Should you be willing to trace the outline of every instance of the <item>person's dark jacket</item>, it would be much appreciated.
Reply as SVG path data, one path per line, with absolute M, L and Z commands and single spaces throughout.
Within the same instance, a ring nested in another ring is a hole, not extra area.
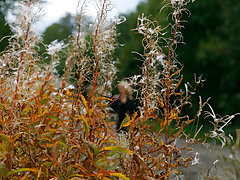
M 115 101 L 111 104 L 111 108 L 118 114 L 118 119 L 116 128 L 118 131 L 123 130 L 123 131 L 127 131 L 127 129 L 128 128 L 124 127 L 120 129 L 120 126 L 122 122 L 126 117 L 126 113 L 127 114 L 130 116 L 132 116 L 134 112 L 134 101 L 129 99 L 128 97 L 127 100 L 124 104 L 120 99 L 119 99 Z

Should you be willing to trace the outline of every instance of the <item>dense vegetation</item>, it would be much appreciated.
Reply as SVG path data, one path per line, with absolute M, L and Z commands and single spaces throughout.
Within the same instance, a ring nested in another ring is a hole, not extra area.
M 182 25 L 188 13 L 187 6 L 191 1 L 184 2 L 180 0 L 162 1 L 162 3 L 151 1 L 138 7 L 138 11 L 157 12 L 150 17 L 141 13 L 134 17 L 134 13 L 129 15 L 129 20 L 135 19 L 135 27 L 130 23 L 126 23 L 133 31 L 122 39 L 123 32 L 118 40 L 118 29 L 124 31 L 128 29 L 121 26 L 125 18 L 112 19 L 109 23 L 106 19 L 112 3 L 108 0 L 99 1 L 96 5 L 98 13 L 91 30 L 85 17 L 86 0 L 78 9 L 75 19 L 75 29 L 70 37 L 66 39 L 59 33 L 54 33 L 60 42 L 52 37 L 54 30 L 62 31 L 67 36 L 71 34 L 73 26 L 68 22 L 71 18 L 70 14 L 47 29 L 43 40 L 32 30 L 32 25 L 41 15 L 41 8 L 40 4 L 31 0 L 19 1 L 15 6 L 17 15 L 11 27 L 13 33 L 7 40 L 6 46 L 0 55 L 0 179 L 100 179 L 104 180 L 115 179 L 136 180 L 140 179 L 145 180 L 178 178 L 182 175 L 181 168 L 196 165 L 199 161 L 199 153 L 194 151 L 193 145 L 199 141 L 198 136 L 204 126 L 196 126 L 190 134 L 184 129 L 197 123 L 204 118 L 211 118 L 211 130 L 205 135 L 205 139 L 217 140 L 223 147 L 227 144 L 232 145 L 231 156 L 218 159 L 222 162 L 231 162 L 232 171 L 226 171 L 226 177 L 231 178 L 237 177 L 239 173 L 238 165 L 239 130 L 236 131 L 238 135 L 235 141 L 231 136 L 227 136 L 224 131 L 236 114 L 229 116 L 217 116 L 209 103 L 209 99 L 199 97 L 199 102 L 192 101 L 198 87 L 204 81 L 198 76 L 189 82 L 183 73 L 184 69 L 183 61 L 179 61 L 179 57 L 184 57 L 181 51 L 183 40 Z M 131 118 L 127 113 L 120 127 L 128 127 L 129 131 L 125 133 L 117 133 L 109 119 L 110 107 L 114 80 L 124 77 L 132 87 L 139 102 L 138 108 Z M 130 47 L 136 47 L 134 56 L 141 61 L 133 61 L 128 57 L 129 65 L 124 67 L 126 60 L 123 55 L 130 51 Z M 115 50 L 126 40 L 131 46 L 127 44 L 120 51 Z M 117 54 L 120 58 L 120 71 L 117 77 Z M 157 17 L 161 11 L 167 20 L 159 21 Z M 190 104 L 198 108 L 194 113 L 189 113 Z M 210 176 L 203 173 L 202 177 L 206 179 Z M 127 70 L 130 72 L 131 67 L 131 73 L 122 73 Z M 211 145 L 204 141 L 205 146 Z M 164 4 L 164 11 L 160 10 Z
M 221 0 L 199 0 L 191 4 L 188 9 L 191 13 L 187 23 L 182 24 L 187 27 L 183 29 L 184 40 L 185 44 L 179 46 L 178 52 L 178 57 L 184 65 L 183 75 L 185 80 L 191 82 L 195 74 L 202 75 L 205 80 L 203 87 L 198 89 L 199 94 L 205 98 L 212 97 L 212 103 L 219 114 L 230 114 L 238 112 L 240 108 L 240 96 L 239 91 L 240 87 L 240 77 L 238 73 L 240 69 L 239 60 L 240 55 L 238 50 L 240 46 L 240 39 L 238 31 L 240 27 L 239 23 L 236 23 L 240 16 L 240 6 L 237 0 L 231 0 L 227 1 Z M 136 27 L 136 20 L 138 15 L 143 13 L 148 16 L 159 21 L 162 25 L 166 25 L 169 19 L 167 9 L 160 13 L 162 2 L 157 0 L 149 0 L 138 5 L 137 10 L 129 14 L 125 14 L 126 22 L 118 26 L 120 34 L 119 41 L 124 46 L 119 48 L 116 55 L 120 60 L 118 78 L 119 80 L 126 77 L 139 73 L 136 67 L 141 66 L 141 62 L 135 59 L 140 59 L 137 54 L 131 53 L 134 51 L 139 52 L 143 51 L 142 46 L 136 46 L 136 44 L 141 44 L 141 39 L 137 33 L 130 31 Z M 67 15 L 47 29 L 44 33 L 44 42 L 49 43 L 55 39 L 66 39 L 71 33 L 73 28 L 70 15 Z M 6 7 L 2 7 L 5 11 L 1 11 L 1 30 L 0 38 L 1 38 L 11 33 L 8 25 L 3 26 L 5 24 Z M 2 51 L 6 46 L 7 41 L 3 40 L 0 47 Z M 234 125 L 238 125 L 239 118 L 236 118 L 233 122 Z M 7 1 L 9 6 L 12 1 Z

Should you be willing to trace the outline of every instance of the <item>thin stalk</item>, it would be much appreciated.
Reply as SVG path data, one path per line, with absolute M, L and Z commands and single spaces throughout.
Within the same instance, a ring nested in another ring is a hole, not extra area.
M 103 20 L 104 11 L 106 0 L 104 0 L 101 11 L 101 16 L 100 14 L 99 20 L 97 24 L 97 25 L 94 38 L 94 43 L 93 48 L 94 46 L 95 59 L 96 57 L 95 62 L 95 67 L 93 73 L 94 71 L 93 75 L 94 73 L 94 83 L 91 93 L 88 104 L 88 108 L 90 108 L 91 100 L 93 96 L 94 91 L 96 87 L 97 80 L 98 74 L 98 59 L 96 47 L 97 36 L 99 31 L 99 26 L 101 22 L 102 18 Z
M 17 81 L 15 89 L 14 102 L 15 102 L 13 108 L 16 112 L 17 107 L 16 109 L 16 103 L 18 92 L 18 86 L 20 78 L 20 74 L 21 64 L 23 60 L 24 52 L 21 52 L 21 54 L 18 67 L 17 77 Z M 28 23 L 27 28 L 26 34 L 24 40 L 23 48 L 21 49 L 24 49 L 27 44 L 26 41 L 27 41 L 30 29 L 30 25 L 32 24 Z M 9 126 L 11 126 L 11 120 L 13 117 L 13 113 L 12 111 L 9 121 Z
M 17 98 L 18 89 L 18 85 L 20 78 L 20 74 L 21 64 L 23 60 L 23 58 L 24 52 L 21 52 L 21 56 L 20 57 L 18 70 L 17 77 L 17 82 L 15 90 L 15 93 L 14 100 L 18 99 Z M 30 23 L 28 23 L 27 30 L 25 37 L 25 39 L 24 43 L 23 48 L 24 49 L 27 43 L 26 44 L 26 40 L 27 40 L 30 28 Z M 14 104 L 14 108 L 16 105 L 17 104 Z
M 175 42 L 176 37 L 177 33 L 178 26 L 178 22 L 180 15 L 181 2 L 182 0 L 179 1 L 178 13 L 176 21 L 174 36 L 173 41 L 169 48 L 168 53 L 168 74 L 166 82 L 167 84 L 167 92 L 166 90 L 167 98 L 167 112 L 166 119 L 167 117 L 166 122 L 166 132 L 165 136 L 166 140 L 166 144 L 168 144 L 168 126 L 169 120 L 170 104 L 170 98 L 171 94 L 170 94 L 171 78 L 171 59 L 170 54 L 171 56 L 171 50 Z

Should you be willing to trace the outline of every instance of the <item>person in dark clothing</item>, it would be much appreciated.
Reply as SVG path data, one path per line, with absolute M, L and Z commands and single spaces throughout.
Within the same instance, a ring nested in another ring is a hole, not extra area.
M 122 122 L 126 117 L 126 113 L 127 114 L 130 116 L 132 116 L 134 112 L 134 102 L 131 95 L 132 94 L 132 90 L 129 84 L 125 81 L 121 81 L 118 86 L 119 92 L 119 98 L 118 98 L 111 104 L 111 108 L 118 113 L 118 119 L 116 127 L 117 132 L 123 131 L 127 131 L 127 127 L 122 127 L 120 130 L 120 126 Z

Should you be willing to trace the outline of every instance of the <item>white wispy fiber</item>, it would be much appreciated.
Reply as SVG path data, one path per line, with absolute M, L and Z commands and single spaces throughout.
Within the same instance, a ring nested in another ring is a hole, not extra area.
M 199 163 L 199 154 L 200 153 L 196 152 L 194 157 L 192 161 L 192 165 L 195 165 Z
M 211 111 L 204 111 L 205 119 L 209 117 L 213 119 L 214 120 L 209 122 L 213 125 L 213 130 L 209 132 L 211 133 L 208 135 L 212 138 L 215 138 L 219 140 L 222 144 L 222 149 L 226 144 L 226 136 L 224 130 L 225 127 L 229 125 L 231 121 L 235 116 L 240 115 L 240 113 L 237 113 L 233 115 L 227 115 L 223 117 L 216 115 L 213 109 L 210 104 L 207 104 L 209 107 Z
M 49 44 L 47 48 L 47 52 L 48 54 L 53 56 L 54 55 L 61 51 L 61 49 L 65 47 L 64 43 L 61 41 L 62 42 L 58 42 L 58 40 L 55 40 Z
M 36 3 L 21 1 L 20 2 L 16 2 L 14 5 L 14 14 L 16 14 L 13 19 L 14 19 L 12 24 L 11 25 L 13 32 L 15 32 L 18 37 L 22 37 L 27 29 L 26 27 L 28 27 L 28 32 L 32 31 L 32 27 L 31 25 L 38 20 L 42 16 L 43 12 L 42 8 L 40 3 Z
M 20 11 L 19 10 L 20 14 L 19 12 L 19 18 L 25 19 L 23 20 L 27 23 L 31 23 L 36 20 L 40 18 L 41 17 L 41 13 L 40 13 L 42 10 L 41 5 L 38 3 L 32 4 L 34 3 L 25 3 L 22 1 L 16 3 L 16 7 L 18 7 Z
M 119 16 L 117 20 L 117 25 L 124 23 L 126 21 L 126 17 L 124 16 Z

